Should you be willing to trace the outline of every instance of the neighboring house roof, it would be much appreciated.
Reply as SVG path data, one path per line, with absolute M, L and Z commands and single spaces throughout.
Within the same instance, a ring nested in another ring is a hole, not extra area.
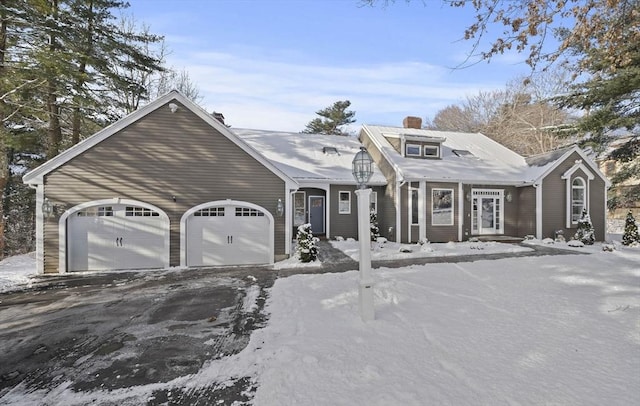
M 68 149 L 24 175 L 23 182 L 27 184 L 42 184 L 44 176 L 111 136 L 117 133 L 133 123 L 143 118 L 152 112 L 168 103 L 170 108 L 176 108 L 169 103 L 175 100 L 184 106 L 263 165 L 277 176 L 284 180 L 290 188 L 297 188 L 297 182 L 283 172 L 252 147 L 234 134 L 211 114 L 207 112 L 177 90 L 173 90 L 153 101 Z
M 607 182 L 606 178 L 580 148 L 574 146 L 526 158 L 509 149 L 480 133 L 466 133 L 393 127 L 363 125 L 363 129 L 385 158 L 395 169 L 400 181 L 408 181 L 426 179 L 433 181 L 454 182 L 523 185 L 537 183 L 574 152 L 579 153 L 583 160 L 588 163 L 593 170 Z M 414 141 L 424 137 L 426 143 L 437 137 L 445 138 L 441 146 L 441 159 L 418 159 L 404 156 L 393 148 L 387 138 L 399 138 Z M 466 153 L 460 154 L 460 149 Z
M 298 133 L 235 128 L 231 130 L 238 136 L 258 151 L 283 172 L 301 184 L 306 183 L 357 184 L 352 174 L 352 160 L 362 145 L 356 137 L 331 135 Z M 387 181 L 376 167 L 373 176 L 368 184 L 374 186 L 385 185 Z

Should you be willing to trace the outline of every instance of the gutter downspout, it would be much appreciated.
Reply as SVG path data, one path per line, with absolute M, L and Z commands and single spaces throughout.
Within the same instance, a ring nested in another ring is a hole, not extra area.
M 44 184 L 28 184 L 28 186 L 36 191 L 36 224 L 35 228 L 36 240 L 36 260 L 37 274 L 44 274 L 44 215 L 42 211 L 42 207 L 44 200 Z
M 537 182 L 533 183 L 533 187 L 535 188 L 536 192 L 536 238 L 542 240 L 542 179 Z

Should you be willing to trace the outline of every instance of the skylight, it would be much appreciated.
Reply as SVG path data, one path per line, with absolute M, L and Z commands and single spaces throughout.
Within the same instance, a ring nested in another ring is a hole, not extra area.
M 466 150 L 455 149 L 451 151 L 456 155 L 460 157 L 474 157 L 474 156 L 470 151 Z
M 339 153 L 336 147 L 328 147 L 326 146 L 322 148 L 323 153 L 329 155 L 339 155 Z

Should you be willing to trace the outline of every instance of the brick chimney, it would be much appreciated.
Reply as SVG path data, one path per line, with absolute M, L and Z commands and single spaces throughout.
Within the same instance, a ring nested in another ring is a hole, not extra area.
M 422 120 L 420 117 L 408 116 L 403 119 L 403 127 L 406 128 L 421 129 L 422 125 Z

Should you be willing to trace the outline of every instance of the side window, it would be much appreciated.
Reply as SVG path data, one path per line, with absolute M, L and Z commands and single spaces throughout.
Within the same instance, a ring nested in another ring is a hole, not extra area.
M 586 207 L 585 203 L 585 183 L 582 178 L 578 177 L 573 180 L 571 188 L 571 217 L 572 223 L 577 223 L 581 216 L 582 212 Z
M 411 189 L 411 225 L 415 225 L 419 224 L 419 211 L 418 190 L 416 189 Z
M 351 212 L 351 193 L 348 191 L 340 191 L 339 194 L 339 199 L 338 206 L 339 214 L 350 214 Z
M 370 212 L 372 212 L 377 214 L 377 192 L 373 191 L 370 196 Z
M 294 203 L 294 226 L 298 226 L 306 223 L 306 205 L 305 192 L 295 192 L 293 201 Z

